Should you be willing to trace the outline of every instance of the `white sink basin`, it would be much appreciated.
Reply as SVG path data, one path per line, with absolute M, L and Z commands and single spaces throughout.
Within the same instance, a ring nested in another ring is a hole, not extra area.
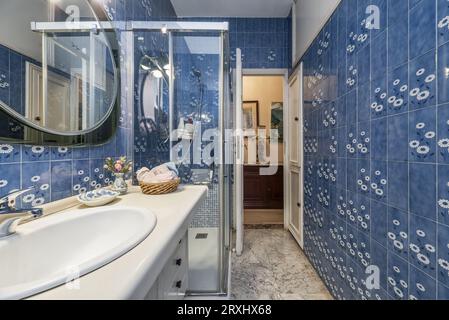
M 147 237 L 153 230 L 156 225 L 156 217 L 151 211 L 129 207 L 94 208 L 96 209 L 75 210 L 53 215 L 19 226 L 16 234 L 0 240 L 0 299 L 22 299 L 58 286 L 70 281 L 78 272 L 80 277 L 109 263 L 130 251 Z

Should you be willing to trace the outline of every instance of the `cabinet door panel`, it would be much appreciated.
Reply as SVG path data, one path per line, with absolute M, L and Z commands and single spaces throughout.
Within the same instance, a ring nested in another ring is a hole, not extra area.
M 291 186 L 290 184 L 291 192 L 291 209 L 290 222 L 292 226 L 296 229 L 299 229 L 299 204 L 300 206 L 299 199 L 299 173 L 292 171 L 291 172 Z
M 290 83 L 289 90 L 289 145 L 289 160 L 291 165 L 298 166 L 299 162 L 299 144 L 300 116 L 299 112 L 300 82 L 299 78 L 295 77 L 293 81 Z
M 259 174 L 259 167 L 255 166 L 246 166 L 244 169 L 244 205 L 245 209 L 264 209 L 267 205 L 267 193 L 266 184 L 261 181 L 262 177 Z

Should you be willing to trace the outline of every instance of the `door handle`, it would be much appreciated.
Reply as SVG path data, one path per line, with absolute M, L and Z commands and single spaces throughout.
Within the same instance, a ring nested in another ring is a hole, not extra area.
M 298 202 L 297 205 L 300 209 L 301 207 L 301 203 Z

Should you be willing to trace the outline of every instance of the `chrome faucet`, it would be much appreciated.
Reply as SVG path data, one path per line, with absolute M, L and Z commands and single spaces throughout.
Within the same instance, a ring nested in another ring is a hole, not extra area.
M 16 198 L 21 195 L 30 191 L 34 190 L 34 186 L 23 190 L 14 191 L 0 198 L 0 239 L 16 233 L 16 228 L 20 222 L 26 219 L 35 219 L 41 217 L 43 213 L 43 210 L 39 208 L 27 209 L 16 209 Z

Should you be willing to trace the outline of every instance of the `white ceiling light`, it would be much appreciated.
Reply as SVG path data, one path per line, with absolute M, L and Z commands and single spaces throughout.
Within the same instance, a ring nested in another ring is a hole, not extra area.
M 287 17 L 293 4 L 293 0 L 212 0 L 171 0 L 177 15 L 180 17 L 278 17 L 280 18 Z
M 156 78 L 158 78 L 158 79 L 163 77 L 163 75 L 161 71 L 159 70 L 155 70 L 150 73 Z

